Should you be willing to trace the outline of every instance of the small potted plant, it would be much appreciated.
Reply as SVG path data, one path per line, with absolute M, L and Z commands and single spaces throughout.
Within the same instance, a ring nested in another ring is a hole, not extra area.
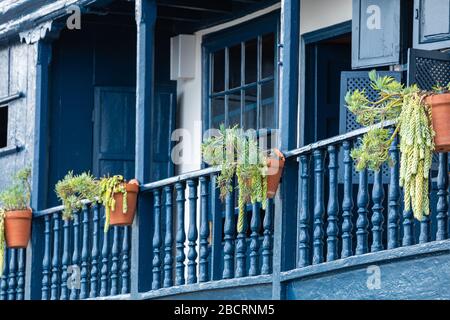
M 238 223 L 238 232 L 242 232 L 245 214 L 245 207 L 247 203 L 261 202 L 263 210 L 266 208 L 267 198 L 272 198 L 276 193 L 281 177 L 285 159 L 281 152 L 277 149 L 274 150 L 274 154 L 261 150 L 255 138 L 251 138 L 236 126 L 228 129 L 221 125 L 218 135 L 210 137 L 202 145 L 202 153 L 204 161 L 210 165 L 221 165 L 221 170 L 217 179 L 217 185 L 220 190 L 220 196 L 223 201 L 227 194 L 233 190 L 232 181 L 236 174 L 239 192 L 238 193 L 238 206 L 239 210 Z
M 373 127 L 363 136 L 361 145 L 352 151 L 352 156 L 356 161 L 356 169 L 361 170 L 367 168 L 378 171 L 383 163 L 389 160 L 389 149 L 396 135 L 400 135 L 399 145 L 401 153 L 400 164 L 400 185 L 404 190 L 404 210 L 412 210 L 416 219 L 421 220 L 424 214 L 429 215 L 429 200 L 428 196 L 429 180 L 429 173 L 432 161 L 432 156 L 436 146 L 436 151 L 448 151 L 450 146 L 450 99 L 449 88 L 436 87 L 433 91 L 423 91 L 417 85 L 405 86 L 388 76 L 380 77 L 373 70 L 369 74 L 372 88 L 380 94 L 376 101 L 370 101 L 364 91 L 357 90 L 347 93 L 345 99 L 348 109 L 356 115 L 356 121 L 362 125 Z M 382 126 L 372 126 L 378 122 L 382 124 L 387 121 L 392 121 L 394 125 L 394 132 Z
M 29 167 L 21 170 L 16 174 L 14 182 L 12 186 L 0 193 L 0 277 L 3 270 L 5 249 L 6 247 L 15 249 L 27 247 L 30 237 L 31 230 L 32 212 L 30 206 L 31 184 L 30 185 L 31 170 Z
M 139 182 L 135 179 L 131 180 L 127 183 L 122 175 L 114 175 L 116 176 L 102 178 L 99 183 L 99 201 L 105 206 L 105 222 L 104 231 L 107 232 L 110 225 L 117 226 L 127 226 L 132 224 L 134 219 L 137 201 L 137 197 L 139 190 Z
M 98 183 L 93 176 L 89 173 L 84 172 L 76 176 L 71 170 L 65 177 L 56 184 L 55 191 L 58 197 L 62 202 L 64 207 L 63 214 L 63 219 L 72 219 L 74 210 L 75 211 L 81 210 L 83 205 L 83 201 L 91 202 L 96 201 L 98 194 Z

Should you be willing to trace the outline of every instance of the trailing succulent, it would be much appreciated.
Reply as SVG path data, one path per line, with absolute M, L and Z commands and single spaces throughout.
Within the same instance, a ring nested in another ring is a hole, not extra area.
M 2 275 L 4 267 L 4 256 L 6 247 L 5 236 L 5 224 L 6 212 L 10 211 L 23 210 L 28 209 L 30 205 L 31 187 L 31 169 L 28 167 L 17 172 L 14 177 L 14 181 L 13 185 L 0 193 L 0 276 Z
M 104 230 L 105 234 L 108 231 L 110 223 L 110 216 L 111 210 L 115 210 L 116 200 L 115 202 L 114 195 L 116 193 L 123 193 L 122 202 L 123 214 L 127 214 L 127 196 L 126 183 L 123 176 L 119 175 L 114 175 L 116 176 L 102 178 L 99 183 L 99 201 L 104 205 L 105 209 L 105 221 Z
M 244 227 L 245 215 L 245 207 L 247 203 L 252 203 L 261 202 L 264 210 L 266 208 L 267 188 L 267 165 L 268 161 L 267 156 L 260 148 L 257 143 L 256 137 L 252 137 L 244 133 L 244 131 L 236 126 L 227 129 L 221 124 L 218 134 L 207 139 L 202 145 L 202 153 L 204 161 L 210 165 L 216 166 L 221 166 L 221 171 L 217 178 L 217 186 L 220 190 L 220 198 L 223 201 L 228 193 L 233 191 L 233 179 L 235 174 L 237 178 L 238 190 L 238 206 L 239 210 L 238 223 L 238 232 L 242 232 Z
M 428 197 L 429 175 L 434 148 L 434 131 L 432 125 L 431 107 L 425 103 L 425 98 L 434 93 L 446 92 L 449 88 L 438 86 L 434 88 L 434 92 L 423 91 L 416 85 L 405 87 L 391 77 L 386 76 L 382 77 L 372 70 L 369 74 L 372 88 L 380 94 L 376 101 L 369 100 L 365 91 L 356 90 L 352 92 L 348 92 L 345 99 L 348 108 L 356 117 L 356 121 L 364 126 L 371 126 L 369 131 L 363 136 L 361 145 L 352 150 L 352 156 L 356 161 L 356 170 L 362 170 L 366 168 L 377 171 L 384 162 L 390 162 L 389 149 L 396 135 L 400 135 L 400 149 L 401 153 L 400 166 L 400 185 L 404 190 L 404 202 L 405 210 L 412 210 L 416 219 L 421 220 L 424 214 L 429 215 L 429 201 Z M 389 129 L 381 125 L 386 121 L 393 121 L 395 129 L 393 132 Z M 380 122 L 380 126 L 372 126 Z
M 71 170 L 65 177 L 56 184 L 55 191 L 58 197 L 62 202 L 64 206 L 63 215 L 64 219 L 73 219 L 73 212 L 80 210 L 83 206 L 83 201 L 94 202 L 98 196 L 98 184 L 94 177 L 89 173 L 82 173 L 76 176 Z

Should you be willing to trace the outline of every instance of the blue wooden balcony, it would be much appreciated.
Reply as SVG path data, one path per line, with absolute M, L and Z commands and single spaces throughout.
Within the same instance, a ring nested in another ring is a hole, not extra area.
M 150 222 L 144 227 L 115 227 L 106 234 L 101 231 L 103 222 L 102 211 L 98 205 L 89 203 L 69 221 L 61 221 L 62 206 L 34 213 L 33 242 L 28 254 L 23 250 L 8 250 L 6 268 L 1 281 L 1 300 L 41 299 L 45 300 L 88 299 L 263 299 L 280 298 L 285 299 L 446 298 L 450 296 L 449 286 L 450 242 L 448 238 L 448 154 L 436 155 L 436 169 L 432 173 L 432 187 L 429 195 L 433 213 L 421 221 L 414 220 L 412 213 L 402 211 L 402 193 L 399 187 L 399 152 L 395 141 L 389 153 L 395 164 L 377 172 L 354 172 L 350 151 L 364 132 L 364 128 L 349 133 L 286 152 L 287 162 L 280 191 L 264 212 L 257 203 L 249 207 L 246 231 L 236 234 L 235 195 L 229 194 L 223 204 L 214 185 L 218 168 L 210 168 L 146 184 L 141 187 L 138 220 Z M 381 277 L 381 287 L 371 288 L 367 281 L 377 267 Z M 142 271 L 136 267 L 143 261 L 150 261 Z M 287 223 L 277 224 L 284 215 Z

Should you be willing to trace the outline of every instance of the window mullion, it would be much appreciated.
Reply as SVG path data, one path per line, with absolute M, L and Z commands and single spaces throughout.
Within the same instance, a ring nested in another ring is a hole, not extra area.
M 229 125 L 229 95 L 227 94 L 229 90 L 229 47 L 226 47 L 225 50 L 225 73 L 224 71 L 225 81 L 224 85 L 225 91 L 224 89 L 225 95 L 225 102 L 224 100 L 225 106 L 225 126 L 228 127 Z
M 261 125 L 261 118 L 260 120 L 261 114 L 261 87 L 262 65 L 262 36 L 258 36 L 257 41 L 257 112 L 256 129 L 259 130 Z

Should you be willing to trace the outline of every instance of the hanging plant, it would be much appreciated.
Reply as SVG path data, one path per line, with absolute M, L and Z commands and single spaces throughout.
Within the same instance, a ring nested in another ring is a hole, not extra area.
M 266 209 L 268 189 L 268 164 L 270 163 L 268 153 L 263 151 L 258 145 L 255 137 L 250 137 L 244 133 L 244 131 L 236 126 L 228 129 L 221 125 L 218 134 L 206 140 L 202 145 L 202 153 L 204 161 L 208 164 L 214 166 L 221 166 L 221 170 L 217 178 L 217 186 L 220 190 L 220 198 L 223 201 L 228 193 L 233 191 L 233 179 L 236 174 L 238 189 L 238 207 L 239 211 L 237 229 L 239 233 L 243 231 L 245 216 L 245 204 L 261 202 L 263 209 Z M 278 185 L 278 182 L 275 187 L 275 192 Z
M 448 92 L 449 88 L 438 86 L 432 92 L 422 90 L 416 85 L 405 87 L 391 77 L 386 76 L 382 77 L 377 75 L 376 71 L 371 71 L 369 75 L 372 88 L 379 93 L 379 98 L 374 101 L 370 101 L 365 92 L 358 90 L 347 93 L 345 100 L 348 108 L 356 117 L 356 121 L 364 126 L 371 126 L 377 123 L 383 124 L 387 121 L 393 121 L 395 128 L 393 132 L 389 129 L 378 126 L 374 126 L 363 136 L 361 145 L 353 150 L 351 154 L 356 161 L 356 170 L 362 170 L 366 168 L 378 171 L 383 163 L 390 160 L 389 149 L 395 137 L 399 135 L 400 139 L 399 145 L 401 154 L 400 165 L 400 185 L 404 190 L 404 210 L 412 210 L 416 219 L 421 220 L 424 215 L 429 215 L 429 173 L 431 166 L 433 153 L 435 149 L 435 132 L 433 126 L 432 105 L 427 102 L 429 97 L 434 95 Z M 448 136 L 450 132 L 444 132 Z
M 94 202 L 98 196 L 99 189 L 98 188 L 98 183 L 90 173 L 85 172 L 75 176 L 71 170 L 65 177 L 56 184 L 55 191 L 58 197 L 62 202 L 64 207 L 63 214 L 63 219 L 73 219 L 73 212 L 81 210 L 84 202 Z
M 17 172 L 14 177 L 12 186 L 0 193 L 0 276 L 2 276 L 4 267 L 6 247 L 15 248 L 26 248 L 30 237 L 32 213 L 30 208 L 31 186 L 31 169 L 28 167 Z

